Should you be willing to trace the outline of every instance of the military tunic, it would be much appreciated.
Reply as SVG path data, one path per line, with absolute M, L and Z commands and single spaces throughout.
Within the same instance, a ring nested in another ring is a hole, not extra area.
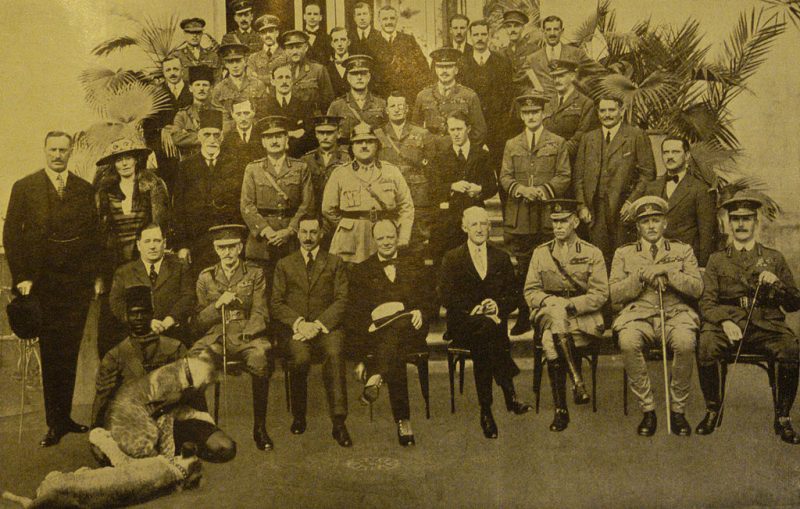
M 272 70 L 277 63 L 285 60 L 284 51 L 276 45 L 272 48 L 272 53 L 268 52 L 266 48 L 262 46 L 260 50 L 250 54 L 247 59 L 247 72 L 251 75 L 259 79 L 268 86 L 271 84 L 271 77 Z
M 543 124 L 547 130 L 565 139 L 567 143 L 567 148 L 572 164 L 574 162 L 580 140 L 584 133 L 599 127 L 599 119 L 592 100 L 577 90 L 573 90 L 560 105 L 558 96 L 552 98 L 545 109 L 545 118 Z
M 458 111 L 464 113 L 470 120 L 471 127 L 470 134 L 470 141 L 478 147 L 483 146 L 486 136 L 486 125 L 479 98 L 474 91 L 460 84 L 456 83 L 449 92 L 446 97 L 441 94 L 438 83 L 426 87 L 420 91 L 416 98 L 411 119 L 412 123 L 422 126 L 435 135 L 444 137 L 448 135 L 446 120 L 449 114 Z
M 204 48 L 200 47 L 196 52 L 192 50 L 192 45 L 185 44 L 173 53 L 182 63 L 183 80 L 188 83 L 189 75 L 189 67 L 200 66 L 206 66 L 214 69 L 214 77 L 218 80 L 221 76 L 222 71 L 221 64 L 217 51 L 218 45 L 215 43 L 212 47 Z
M 314 103 L 320 111 L 326 111 L 334 98 L 332 83 L 326 69 L 320 64 L 314 62 L 306 61 L 300 63 L 293 71 L 294 81 L 292 91 L 293 94 L 306 101 Z
M 249 32 L 243 32 L 238 29 L 236 30 L 225 34 L 222 39 L 222 44 L 231 43 L 240 43 L 246 45 L 251 54 L 260 50 L 263 46 L 263 42 L 258 33 L 251 29 Z
M 596 246 L 577 238 L 573 243 L 561 247 L 555 239 L 539 246 L 533 251 L 524 288 L 524 296 L 532 312 L 532 322 L 537 323 L 540 331 L 549 330 L 555 334 L 572 333 L 577 346 L 587 345 L 592 336 L 601 336 L 605 329 L 601 309 L 609 298 L 608 279 L 603 254 Z M 566 315 L 561 308 L 549 305 L 548 297 L 557 296 L 568 299 L 575 310 L 573 315 Z M 543 345 L 547 359 L 555 359 L 557 355 L 551 335 L 540 335 L 543 339 Z M 564 274 L 565 272 L 572 280 L 568 279 Z
M 335 147 L 326 163 L 320 148 L 311 151 L 302 156 L 301 160 L 307 164 L 311 173 L 312 185 L 314 191 L 315 203 L 314 211 L 316 216 L 321 217 L 321 212 L 322 198 L 325 187 L 332 172 L 335 167 L 340 165 L 349 163 L 351 159 L 347 150 L 341 147 Z
M 366 95 L 363 108 L 358 105 L 352 94 L 348 93 L 334 100 L 330 105 L 327 111 L 327 115 L 332 116 L 339 116 L 343 119 L 340 125 L 340 132 L 347 136 L 351 133 L 352 128 L 360 123 L 365 123 L 376 129 L 387 122 L 386 111 L 386 100 L 369 92 Z
M 382 161 L 366 166 L 354 161 L 349 164 L 339 166 L 333 170 L 323 194 L 322 213 L 336 228 L 331 243 L 330 252 L 338 255 L 348 262 L 359 263 L 374 254 L 377 249 L 372 234 L 372 224 L 380 219 L 393 219 L 398 225 L 398 244 L 409 245 L 414 218 L 414 205 L 409 188 L 398 167 L 392 164 Z
M 301 160 L 286 157 L 280 168 L 274 168 L 268 158 L 263 158 L 246 165 L 240 204 L 242 215 L 250 231 L 246 247 L 246 255 L 247 259 L 270 260 L 274 264 L 281 255 L 290 253 L 294 248 L 295 240 L 291 240 L 278 247 L 268 245 L 266 239 L 258 234 L 268 225 L 275 231 L 287 228 L 297 231 L 300 218 L 314 210 L 314 198 L 310 171 L 307 164 Z
M 667 287 L 663 294 L 667 336 L 666 340 L 674 353 L 670 390 L 672 411 L 683 413 L 691 384 L 692 368 L 695 362 L 696 331 L 699 325 L 699 318 L 692 305 L 694 300 L 699 298 L 703 290 L 703 284 L 695 255 L 688 244 L 662 238 L 655 245 L 657 249 L 654 257 L 652 253 L 652 244 L 644 240 L 622 246 L 614 254 L 609 282 L 611 299 L 615 309 L 622 308 L 612 326 L 617 334 L 632 392 L 636 395 L 642 412 L 654 410 L 655 406 L 650 381 L 642 351 L 645 345 L 657 343 L 660 338 L 660 318 L 659 295 L 657 289 L 640 280 L 640 272 L 643 268 L 654 265 L 667 265 L 669 269 L 665 275 Z
M 231 111 L 234 103 L 246 100 L 250 100 L 251 103 L 256 110 L 260 109 L 259 104 L 268 93 L 267 85 L 259 79 L 245 74 L 242 78 L 241 85 L 237 85 L 233 78 L 229 76 L 215 85 L 211 93 L 211 102 L 213 106 L 223 111 L 223 117 L 224 129 L 227 131 L 234 127 Z
M 236 300 L 227 306 L 225 310 L 226 315 L 227 355 L 233 359 L 242 358 L 249 372 L 255 376 L 263 377 L 268 374 L 267 351 L 272 347 L 266 336 L 268 313 L 266 298 L 266 283 L 264 273 L 257 265 L 241 261 L 228 279 L 220 263 L 205 269 L 201 272 L 196 283 L 197 301 L 197 310 L 194 323 L 195 328 L 205 335 L 194 344 L 193 351 L 222 341 L 222 310 L 215 307 L 216 300 L 227 291 L 236 294 Z
M 502 54 L 511 61 L 513 71 L 512 80 L 515 91 L 515 96 L 522 95 L 530 86 L 530 81 L 526 72 L 528 68 L 526 64 L 528 57 L 538 50 L 540 46 L 530 40 L 530 36 L 526 34 L 520 37 L 520 39 L 514 44 L 509 43 L 506 47 L 501 50 Z

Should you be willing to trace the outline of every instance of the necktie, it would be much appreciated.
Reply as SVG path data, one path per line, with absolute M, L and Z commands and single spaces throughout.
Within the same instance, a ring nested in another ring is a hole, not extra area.
M 460 162 L 462 163 L 466 163 L 466 157 L 464 156 L 463 149 L 459 147 L 457 156 Z
M 385 268 L 385 267 L 390 266 L 394 266 L 395 264 L 395 260 L 393 259 L 388 259 L 384 260 L 380 260 L 381 266 Z
M 484 279 L 486 275 L 486 268 L 483 257 L 482 252 L 482 247 L 477 247 L 475 251 L 476 256 L 475 257 L 475 261 L 476 269 L 481 278 Z
M 559 107 L 563 106 L 564 100 L 564 96 L 559 96 Z
M 533 152 L 536 145 L 536 140 L 535 135 L 534 133 L 531 137 L 531 140 L 530 151 Z
M 208 160 L 207 158 L 207 163 L 209 167 L 209 168 L 213 169 L 215 166 L 215 159 L 209 158 Z
M 282 97 L 281 100 L 281 106 L 282 108 L 286 108 L 287 105 L 287 101 L 285 97 Z
M 308 252 L 308 256 L 307 258 L 306 265 L 307 275 L 310 277 L 313 267 L 313 263 L 314 261 L 312 252 Z
M 678 175 L 667 175 L 666 180 L 668 182 L 672 182 L 678 185 L 679 179 Z
M 151 264 L 150 266 L 149 277 L 151 284 L 151 286 L 155 286 L 157 280 L 158 274 L 155 269 L 155 265 Z
M 655 244 L 651 244 L 650 248 L 650 252 L 653 259 L 655 259 L 657 255 L 658 251 L 658 246 Z
M 62 174 L 58 174 L 56 178 L 56 190 L 59 197 L 59 198 L 63 198 L 65 193 L 65 184 L 64 179 Z
M 611 142 L 611 136 L 610 131 L 607 131 L 606 134 L 605 141 L 606 145 L 610 144 Z

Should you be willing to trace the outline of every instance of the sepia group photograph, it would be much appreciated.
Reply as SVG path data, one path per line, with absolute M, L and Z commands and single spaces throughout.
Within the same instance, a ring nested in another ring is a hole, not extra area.
M 741 508 L 800 507 L 800 424 L 796 400 L 800 378 L 800 278 L 800 0 L 4 0 L 0 5 L 0 129 L 5 132 L 0 169 L 0 509 L 10 508 Z

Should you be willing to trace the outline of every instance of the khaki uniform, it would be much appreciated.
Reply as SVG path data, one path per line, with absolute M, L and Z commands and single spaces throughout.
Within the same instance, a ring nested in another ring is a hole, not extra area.
M 320 64 L 314 62 L 304 61 L 294 71 L 294 81 L 292 93 L 296 95 L 303 100 L 314 104 L 318 107 L 320 111 L 326 111 L 334 98 L 333 90 L 330 78 L 325 68 Z
M 471 142 L 478 147 L 482 146 L 486 138 L 486 125 L 479 98 L 474 91 L 460 84 L 456 83 L 446 97 L 440 94 L 438 83 L 425 87 L 416 97 L 411 118 L 412 123 L 423 127 L 433 134 L 439 136 L 448 136 L 446 120 L 449 114 L 456 111 L 464 113 L 470 120 L 471 127 L 470 136 Z
M 203 270 L 198 277 L 196 288 L 198 305 L 195 317 L 195 327 L 200 331 L 204 331 L 205 335 L 194 344 L 193 349 L 197 350 L 222 341 L 222 310 L 215 307 L 216 300 L 226 291 L 235 293 L 238 300 L 225 307 L 226 314 L 227 356 L 234 359 L 239 358 L 243 359 L 248 371 L 255 376 L 262 377 L 268 374 L 267 352 L 271 347 L 269 340 L 265 337 L 268 319 L 268 312 L 266 300 L 266 284 L 263 270 L 254 264 L 241 261 L 228 280 L 220 263 Z
M 314 191 L 315 203 L 314 211 L 316 216 L 320 216 L 323 192 L 333 170 L 337 166 L 349 163 L 351 158 L 347 150 L 341 147 L 336 147 L 326 162 L 323 156 L 321 149 L 318 148 L 307 153 L 301 157 L 301 161 L 305 162 L 308 166 L 311 174 L 312 186 Z
M 367 93 L 363 108 L 358 105 L 350 92 L 334 100 L 330 105 L 327 111 L 327 115 L 343 117 L 339 128 L 341 133 L 350 133 L 353 127 L 361 123 L 365 123 L 376 129 L 386 123 L 387 119 L 386 114 L 386 100 L 371 93 Z
M 599 127 L 599 120 L 592 100 L 575 89 L 560 103 L 557 95 L 550 100 L 545 110 L 546 117 L 543 123 L 545 129 L 565 139 L 567 143 L 567 149 L 570 156 L 570 160 L 573 164 L 577 151 L 578 145 L 582 136 L 591 130 Z
M 183 78 L 188 84 L 189 74 L 188 76 L 189 67 L 200 66 L 206 66 L 215 70 L 214 75 L 216 80 L 221 77 L 221 63 L 217 51 L 217 46 L 206 48 L 200 48 L 194 52 L 191 45 L 185 44 L 173 53 L 181 62 L 183 71 Z
M 366 167 L 355 161 L 349 164 L 339 166 L 333 170 L 323 193 L 322 212 L 326 219 L 336 226 L 329 252 L 338 255 L 348 262 L 358 263 L 366 259 L 376 252 L 377 248 L 372 235 L 372 224 L 380 219 L 394 219 L 398 225 L 398 242 L 402 245 L 409 243 L 414 219 L 414 205 L 409 188 L 398 167 L 386 162 L 376 162 Z
M 223 37 L 221 41 L 222 44 L 231 43 L 240 43 L 246 45 L 251 54 L 258 51 L 263 47 L 263 41 L 257 32 L 251 29 L 249 32 L 243 32 L 238 29 L 234 31 L 226 33 Z
M 501 53 L 508 58 L 512 65 L 513 74 L 512 79 L 516 96 L 520 95 L 528 90 L 532 86 L 526 72 L 528 68 L 527 63 L 528 57 L 539 50 L 539 46 L 531 41 L 528 35 L 524 35 L 514 44 L 510 44 L 501 50 Z
M 537 247 L 533 252 L 528 270 L 524 288 L 524 296 L 532 312 L 531 320 L 538 325 L 540 331 L 549 330 L 554 334 L 571 333 L 577 346 L 587 345 L 591 338 L 602 335 L 604 331 L 604 325 L 601 309 L 609 298 L 608 278 L 602 252 L 596 247 L 580 239 L 572 243 L 561 249 L 554 239 Z M 549 296 L 558 296 L 568 299 L 575 309 L 574 315 L 566 315 L 561 308 L 547 305 Z M 551 335 L 541 335 L 545 354 L 548 359 L 554 359 L 558 356 Z M 572 280 L 566 277 L 565 272 Z
M 699 324 L 699 318 L 690 301 L 699 298 L 704 288 L 696 259 L 691 246 L 680 242 L 661 238 L 655 245 L 657 250 L 654 258 L 650 243 L 643 240 L 620 247 L 615 252 L 609 280 L 611 298 L 615 309 L 622 308 L 613 324 L 613 329 L 617 332 L 631 389 L 638 399 L 642 412 L 654 410 L 655 404 L 643 352 L 646 345 L 658 344 L 661 329 L 658 290 L 640 281 L 639 270 L 652 265 L 669 265 L 669 270 L 666 274 L 667 288 L 663 293 L 663 303 L 665 312 L 667 341 L 674 354 L 670 387 L 671 411 L 683 413 L 688 398 L 695 355 L 696 334 Z
M 247 59 L 247 72 L 260 80 L 267 85 L 271 85 L 271 72 L 275 64 L 285 59 L 283 50 L 276 45 L 273 46 L 271 55 L 264 46 L 258 51 L 250 54 Z
M 211 102 L 214 107 L 223 110 L 223 115 L 224 129 L 227 131 L 234 127 L 231 112 L 232 104 L 249 99 L 253 107 L 257 109 L 260 102 L 268 93 L 267 85 L 259 79 L 245 74 L 242 78 L 241 87 L 237 86 L 232 77 L 227 77 L 215 85 L 211 93 Z M 257 112 L 260 116 L 265 112 Z

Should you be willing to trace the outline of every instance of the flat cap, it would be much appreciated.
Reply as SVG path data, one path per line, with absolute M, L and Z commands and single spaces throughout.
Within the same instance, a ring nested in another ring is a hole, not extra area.
M 273 115 L 271 116 L 266 116 L 258 122 L 257 128 L 258 132 L 262 135 L 284 132 L 284 133 L 288 131 L 289 119 L 284 116 Z
M 196 18 L 190 18 L 184 19 L 180 22 L 179 26 L 184 32 L 193 33 L 201 33 L 206 26 L 206 22 L 201 18 L 194 17 Z
M 666 215 L 668 208 L 668 202 L 661 197 L 649 195 L 640 198 L 633 202 L 632 206 L 634 211 L 634 217 L 638 220 L 651 216 L 658 215 Z
M 281 23 L 280 19 L 276 16 L 270 14 L 266 14 L 261 16 L 254 21 L 254 29 L 257 31 L 263 31 L 269 28 L 279 28 Z
M 189 67 L 188 74 L 188 82 L 190 85 L 197 81 L 207 81 L 212 85 L 214 81 L 214 69 L 208 66 L 201 65 L 199 66 L 193 66 Z
M 242 241 L 247 231 L 247 226 L 240 224 L 224 224 L 210 227 L 208 231 L 212 238 L 214 245 L 218 246 L 235 244 Z
M 762 207 L 764 203 L 762 199 L 751 192 L 743 191 L 739 191 L 731 198 L 724 201 L 721 206 L 728 211 L 728 217 L 735 216 L 747 216 L 756 215 L 758 210 Z
M 528 23 L 529 19 L 528 15 L 524 11 L 514 9 L 503 12 L 503 17 L 502 24 L 511 23 L 516 23 L 524 25 Z

